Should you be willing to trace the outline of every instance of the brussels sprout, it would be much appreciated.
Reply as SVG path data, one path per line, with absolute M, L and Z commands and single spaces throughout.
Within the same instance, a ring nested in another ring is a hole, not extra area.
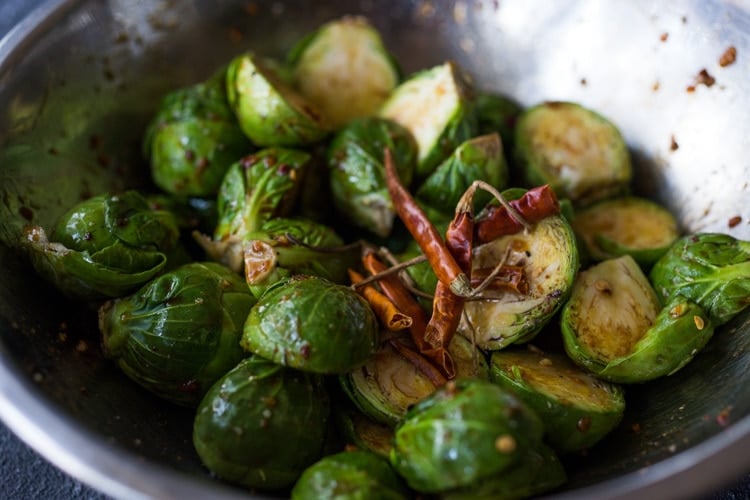
M 38 273 L 69 297 L 92 302 L 126 295 L 173 265 L 182 255 L 183 250 L 179 245 L 179 231 L 176 220 L 170 212 L 151 209 L 146 199 L 134 190 L 111 196 L 102 195 L 91 198 L 76 205 L 60 218 L 53 232 L 51 242 L 42 226 L 26 227 L 24 244 L 30 252 L 31 261 Z
M 391 232 L 395 214 L 385 182 L 385 171 L 383 161 L 383 150 L 389 148 L 394 157 L 401 182 L 407 185 L 411 182 L 416 159 L 416 145 L 409 131 L 392 121 L 373 117 L 352 121 L 333 138 L 328 151 L 328 164 L 330 168 L 330 183 L 335 205 L 341 215 L 354 225 L 364 228 L 381 237 L 387 237 Z
M 301 146 L 318 142 L 327 135 L 327 125 L 323 116 L 314 106 L 283 80 L 275 65 L 253 54 L 247 53 L 236 57 L 229 63 L 226 79 L 228 101 L 244 133 L 258 146 Z
M 325 457 L 306 469 L 296 483 L 291 492 L 291 500 L 323 500 L 327 499 L 376 500 L 407 500 L 410 496 L 407 488 L 393 470 L 387 460 L 370 452 L 356 450 L 342 452 Z
M 478 133 L 483 135 L 496 132 L 500 134 L 502 141 L 504 151 L 506 155 L 513 150 L 514 131 L 516 122 L 523 109 L 519 103 L 507 96 L 491 92 L 479 92 L 476 97 L 475 104 L 478 123 Z
M 185 198 L 163 194 L 154 194 L 147 196 L 148 203 L 152 210 L 165 210 L 173 214 L 179 228 L 187 230 L 213 230 L 217 223 L 217 215 L 216 200 L 197 197 L 191 197 Z
M 369 451 L 385 458 L 389 457 L 394 435 L 394 430 L 392 426 L 383 424 L 367 416 L 347 402 L 338 404 L 335 411 L 335 419 L 337 423 L 337 428 L 343 435 L 347 442 L 361 449 Z
M 330 410 L 329 396 L 320 376 L 286 368 L 258 357 L 253 356 L 243 360 L 214 384 L 200 403 L 195 417 L 193 431 L 193 445 L 204 465 L 220 478 L 246 487 L 273 490 L 291 487 L 305 469 L 321 458 Z
M 472 500 L 484 498 L 489 498 L 495 500 L 516 500 L 530 497 L 547 492 L 564 484 L 567 480 L 567 473 L 553 449 L 542 443 L 527 449 L 517 464 L 498 474 L 480 481 L 476 484 L 461 489 L 451 490 L 440 495 L 443 500 Z
M 410 362 L 405 359 L 388 343 L 384 343 L 367 363 L 359 369 L 340 377 L 342 387 L 358 408 L 367 416 L 378 422 L 392 426 L 401 421 L 409 408 L 435 391 L 435 385 Z M 457 377 L 489 379 L 489 368 L 482 354 L 477 355 L 469 341 L 461 337 L 454 337 L 448 349 L 456 366 Z
M 293 68 L 294 78 L 300 93 L 316 106 L 329 121 L 332 128 L 343 126 L 351 120 L 374 115 L 398 83 L 400 76 L 395 59 L 388 53 L 378 32 L 364 17 L 347 16 L 325 24 L 299 42 L 289 54 L 289 61 Z
M 633 383 L 642 382 L 674 373 L 690 361 L 705 345 L 712 336 L 714 326 L 701 307 L 677 294 L 662 308 L 658 297 L 637 263 L 628 254 L 621 257 L 604 261 L 579 274 L 568 302 L 563 309 L 561 321 L 565 350 L 573 361 L 603 379 L 619 383 Z
M 297 275 L 270 287 L 262 296 L 250 312 L 245 323 L 241 344 L 247 350 L 283 365 L 307 371 L 330 374 L 346 373 L 364 364 L 377 349 L 379 334 L 377 320 L 368 303 L 356 292 L 349 287 L 333 283 L 323 278 L 313 276 Z
M 655 264 L 650 273 L 650 279 L 659 297 L 665 302 L 674 294 L 679 294 L 700 305 L 706 312 L 715 326 L 724 324 L 750 304 L 750 242 L 739 240 L 729 235 L 714 233 L 702 233 L 684 237 L 675 242 L 661 259 Z
M 150 163 L 152 177 L 155 184 L 168 193 L 184 196 L 211 196 L 215 194 L 228 167 L 253 148 L 241 130 L 227 101 L 225 90 L 225 74 L 223 69 L 206 82 L 172 91 L 163 98 L 158 109 L 148 125 L 144 139 L 144 152 Z
M 520 115 L 516 124 L 514 158 L 523 172 L 527 184 L 531 186 L 550 184 L 560 198 L 567 197 L 579 205 L 628 192 L 632 174 L 631 160 L 625 141 L 617 128 L 604 117 L 578 104 L 567 102 L 546 102 L 527 109 Z
M 213 383 L 246 356 L 239 344 L 245 319 L 255 301 L 242 279 L 225 267 L 215 263 L 191 263 L 159 276 L 130 296 L 109 301 L 99 308 L 99 324 L 105 356 L 114 360 L 126 375 L 145 388 L 165 399 L 187 406 L 195 406 Z
M 459 144 L 477 135 L 478 126 L 472 101 L 473 97 L 473 90 L 467 77 L 459 66 L 453 62 L 447 62 L 441 65 L 418 72 L 396 87 L 379 112 L 379 116 L 396 121 L 408 129 L 416 139 L 418 150 L 416 177 L 422 179 L 428 176 L 441 161 L 448 157 Z
M 621 387 L 598 379 L 574 364 L 564 355 L 531 350 L 509 349 L 492 353 L 490 360 L 490 372 L 492 381 L 512 392 L 537 413 L 544 423 L 547 441 L 556 451 L 568 453 L 583 450 L 591 447 L 617 426 L 622 419 L 625 406 L 624 392 Z
M 474 181 L 479 180 L 484 181 L 498 189 L 504 189 L 508 181 L 509 174 L 500 137 L 497 133 L 476 137 L 468 140 L 459 145 L 450 157 L 440 164 L 415 192 L 416 198 L 423 203 L 453 216 L 457 204 L 464 193 Z M 490 195 L 484 191 L 478 191 L 474 198 L 475 207 L 479 207 L 490 201 Z
M 572 229 L 563 216 L 554 214 L 533 225 L 531 230 L 501 237 L 476 247 L 473 254 L 472 273 L 478 275 L 491 270 L 502 260 L 508 265 L 521 267 L 529 290 L 515 290 L 489 287 L 478 296 L 483 300 L 468 301 L 465 305 L 466 320 L 459 328 L 458 333 L 476 340 L 477 345 L 486 350 L 497 350 L 513 343 L 519 343 L 531 340 L 561 307 L 567 298 L 579 267 L 579 260 L 575 237 Z M 518 194 L 518 190 L 505 192 Z M 515 195 L 506 197 L 512 199 Z
M 655 202 L 647 199 L 629 196 L 601 201 L 576 213 L 572 225 L 576 234 L 586 246 L 587 255 L 598 261 L 629 254 L 644 268 L 648 268 L 663 255 L 679 236 L 676 220 L 670 212 Z
M 301 219 L 274 218 L 263 224 L 260 231 L 247 234 L 245 239 L 244 254 L 246 280 L 252 292 L 257 296 L 275 282 L 292 274 L 305 274 L 319 276 L 343 285 L 347 278 L 347 269 L 354 266 L 359 256 L 359 249 L 356 245 L 348 248 L 333 249 L 343 245 L 343 240 L 329 227 L 312 221 Z
M 541 444 L 543 428 L 539 417 L 511 393 L 488 381 L 475 379 L 451 382 L 410 409 L 405 418 L 397 427 L 390 462 L 412 488 L 420 492 L 439 492 L 469 486 L 510 469 L 521 461 L 528 448 Z

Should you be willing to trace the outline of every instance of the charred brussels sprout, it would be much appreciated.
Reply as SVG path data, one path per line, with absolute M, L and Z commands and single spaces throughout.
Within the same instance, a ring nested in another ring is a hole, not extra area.
M 636 197 L 622 197 L 599 202 L 576 213 L 572 223 L 574 231 L 586 246 L 587 255 L 597 261 L 605 260 L 627 254 L 631 255 L 642 267 L 648 268 L 663 255 L 679 236 L 677 223 L 673 215 L 663 207 L 653 201 Z
M 600 380 L 574 364 L 565 355 L 528 350 L 509 350 L 493 352 L 490 360 L 491 380 L 515 394 L 539 415 L 544 424 L 547 441 L 557 452 L 573 452 L 590 448 L 621 422 L 625 406 L 624 391 L 619 386 Z
M 343 247 L 343 240 L 329 227 L 312 221 L 301 219 L 275 218 L 266 222 L 259 231 L 247 235 L 244 250 L 245 273 L 246 281 L 255 295 L 259 297 L 266 288 L 276 282 L 293 274 L 303 274 L 319 276 L 342 285 L 346 281 L 347 268 L 355 266 L 359 252 L 358 246 Z
M 318 142 L 326 136 L 328 126 L 320 112 L 308 101 L 284 81 L 275 65 L 252 54 L 244 54 L 234 58 L 228 65 L 226 80 L 228 101 L 244 133 L 257 146 L 301 146 Z
M 418 72 L 396 87 L 379 112 L 379 116 L 396 121 L 410 131 L 416 140 L 418 151 L 416 178 L 423 179 L 428 176 L 438 164 L 448 157 L 459 144 L 477 135 L 478 126 L 473 106 L 473 89 L 462 69 L 452 62 L 447 62 L 441 65 Z
M 509 174 L 503 151 L 502 143 L 499 135 L 495 133 L 469 139 L 458 146 L 451 156 L 441 163 L 415 192 L 417 199 L 437 210 L 453 215 L 455 207 L 466 190 L 474 181 L 480 180 L 486 182 L 499 190 L 504 189 L 508 181 Z M 476 208 L 486 203 L 490 200 L 490 194 L 480 190 L 475 196 L 474 200 Z
M 514 156 L 525 177 L 527 184 L 531 186 L 550 184 L 561 198 L 569 198 L 578 205 L 628 192 L 632 174 L 631 160 L 625 141 L 617 128 L 604 117 L 575 103 L 565 102 L 546 102 L 527 109 L 519 116 L 515 129 Z
M 405 418 L 397 427 L 391 457 L 393 466 L 412 488 L 420 492 L 439 492 L 469 486 L 502 473 L 520 463 L 528 448 L 541 444 L 543 428 L 538 416 L 511 393 L 486 380 L 459 380 L 448 384 L 410 409 Z
M 113 196 L 104 195 L 93 197 L 76 205 L 60 218 L 53 232 L 53 241 L 49 240 L 45 230 L 37 225 L 26 229 L 24 242 L 31 253 L 31 259 L 36 270 L 69 297 L 93 302 L 126 295 L 175 264 L 183 249 L 179 245 L 179 231 L 175 217 L 169 212 L 161 210 L 152 210 L 146 199 L 135 191 L 129 191 Z
M 195 406 L 211 385 L 246 356 L 239 344 L 245 319 L 255 301 L 241 278 L 223 266 L 215 263 L 190 263 L 162 275 L 145 285 L 132 295 L 107 302 L 99 309 L 99 324 L 105 356 L 114 360 L 126 375 L 150 391 L 173 402 L 188 406 Z
M 306 469 L 293 488 L 291 494 L 291 500 L 348 500 L 407 500 L 410 496 L 405 485 L 393 470 L 387 460 L 367 451 L 346 451 L 327 456 Z
M 377 320 L 369 305 L 362 297 L 349 287 L 335 284 L 323 278 L 311 276 L 297 275 L 269 288 L 252 309 L 247 318 L 241 343 L 245 349 L 283 365 L 311 372 L 334 374 L 346 373 L 363 365 L 376 350 L 379 335 Z
M 600 263 L 580 273 L 576 281 L 570 298 L 561 315 L 561 321 L 565 350 L 573 361 L 603 379 L 620 383 L 638 383 L 674 373 L 690 361 L 705 345 L 712 336 L 714 325 L 700 306 L 677 294 L 663 308 L 648 280 L 632 257 L 627 255 Z
M 189 87 L 176 90 L 166 95 L 148 126 L 145 136 L 144 151 L 150 163 L 152 176 L 155 184 L 168 193 L 184 196 L 210 196 L 215 194 L 228 167 L 251 150 L 252 146 L 241 130 L 227 101 L 225 90 L 225 72 L 221 71 L 208 81 Z
M 659 297 L 664 301 L 676 294 L 682 295 L 703 307 L 716 326 L 724 324 L 750 304 L 750 242 L 739 240 L 729 235 L 714 233 L 704 233 L 685 237 L 674 243 L 667 252 L 654 266 L 650 274 L 650 278 Z
M 299 42 L 289 55 L 296 84 L 301 94 L 318 107 L 334 129 L 354 119 L 374 115 L 399 81 L 399 72 L 394 58 L 388 53 L 377 30 L 373 28 L 365 18 L 349 16 L 326 23 Z
M 401 182 L 408 186 L 411 181 L 416 161 L 416 145 L 409 131 L 392 121 L 373 117 L 353 121 L 345 127 L 333 138 L 328 151 L 328 163 L 330 170 L 330 183 L 335 205 L 341 215 L 354 225 L 361 227 L 380 237 L 387 237 L 392 229 L 395 213 L 385 182 L 385 171 L 383 161 L 383 151 L 387 147 L 393 155 Z
M 243 360 L 214 384 L 200 403 L 195 417 L 193 431 L 193 444 L 201 460 L 208 469 L 222 479 L 251 488 L 274 490 L 291 487 L 305 469 L 321 458 L 330 410 L 328 392 L 319 376 L 290 369 L 257 357 L 251 357 Z

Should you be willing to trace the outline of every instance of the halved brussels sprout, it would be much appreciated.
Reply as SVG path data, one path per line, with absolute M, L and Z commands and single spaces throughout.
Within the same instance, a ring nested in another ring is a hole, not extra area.
M 329 397 L 322 379 L 316 375 L 286 368 L 258 357 L 252 356 L 241 361 L 212 386 L 199 405 L 193 425 L 193 444 L 204 465 L 215 475 L 225 480 L 251 488 L 274 490 L 291 487 L 305 469 L 320 459 L 322 455 L 330 409 Z
M 567 298 L 579 267 L 579 260 L 575 237 L 572 228 L 562 215 L 553 215 L 545 218 L 533 225 L 530 231 L 507 235 L 477 246 L 473 253 L 472 273 L 476 276 L 487 274 L 500 262 L 504 261 L 507 265 L 520 267 L 528 287 L 526 291 L 511 290 L 506 287 L 488 288 L 478 295 L 479 300 L 466 301 L 465 307 L 466 321 L 462 321 L 458 333 L 475 340 L 480 347 L 486 350 L 497 350 L 514 343 L 521 343 L 531 340 L 561 307 Z
M 539 445 L 528 448 L 521 458 L 519 463 L 498 474 L 482 480 L 477 483 L 464 488 L 448 491 L 441 494 L 441 500 L 474 500 L 478 499 L 513 500 L 528 498 L 550 491 L 564 484 L 567 480 L 567 474 L 563 465 L 553 449 L 541 442 Z
M 581 205 L 600 199 L 626 193 L 629 189 L 632 175 L 631 159 L 624 139 L 616 126 L 599 114 L 578 104 L 569 102 L 545 102 L 527 109 L 520 115 L 516 124 L 514 158 L 523 172 L 526 182 L 531 186 L 550 184 L 561 198 L 568 197 L 576 204 Z
M 366 450 L 385 458 L 389 457 L 394 435 L 393 427 L 376 421 L 363 413 L 348 400 L 335 406 L 335 419 L 337 423 L 337 428 L 346 440 L 346 444 L 352 444 L 359 449 Z
M 170 92 L 163 98 L 158 109 L 148 125 L 144 139 L 144 152 L 150 163 L 152 176 L 155 184 L 168 193 L 184 196 L 208 196 L 215 195 L 226 171 L 230 165 L 251 151 L 253 147 L 241 130 L 232 110 L 228 104 L 225 89 L 225 71 L 222 70 L 205 82 Z
M 432 382 L 410 362 L 404 358 L 388 343 L 384 343 L 370 360 L 360 368 L 340 377 L 342 387 L 349 397 L 364 414 L 378 422 L 392 426 L 401 421 L 409 408 L 434 392 L 436 388 Z M 483 354 L 475 351 L 469 341 L 461 337 L 454 337 L 448 347 L 456 367 L 457 377 L 489 379 L 489 369 Z
M 302 146 L 317 142 L 324 138 L 328 132 L 324 116 L 311 103 L 285 82 L 274 64 L 250 53 L 246 53 L 235 57 L 229 64 L 226 75 L 227 97 L 242 130 L 257 146 Z
M 674 243 L 667 252 L 653 267 L 649 276 L 658 295 L 664 302 L 676 294 L 682 295 L 703 307 L 715 326 L 724 324 L 750 304 L 750 242 L 739 240 L 729 235 L 716 233 L 702 233 L 684 237 Z
M 489 381 L 476 379 L 451 382 L 410 409 L 405 418 L 397 427 L 391 457 L 392 465 L 411 487 L 419 492 L 432 493 L 471 486 L 509 470 L 522 461 L 528 449 L 541 444 L 543 427 L 538 416 L 510 392 Z
M 379 338 L 378 322 L 368 303 L 356 292 L 349 287 L 333 283 L 323 278 L 312 276 L 296 275 L 269 288 L 251 310 L 245 323 L 241 344 L 245 349 L 285 366 L 318 373 L 337 374 L 347 373 L 363 365 L 376 350 Z
M 406 486 L 392 468 L 387 460 L 368 451 L 355 450 L 341 452 L 325 457 L 306 469 L 296 483 L 291 492 L 291 500 L 317 500 L 336 499 L 340 500 L 353 499 L 408 500 L 411 496 Z
M 504 153 L 508 155 L 513 149 L 515 125 L 518 117 L 523 110 L 520 104 L 508 96 L 490 92 L 479 92 L 476 97 L 475 104 L 478 123 L 478 133 L 483 135 L 496 132 L 500 134 L 502 141 Z
M 245 319 L 255 301 L 241 278 L 222 265 L 208 262 L 186 264 L 155 279 L 130 296 L 109 301 L 99 308 L 99 324 L 105 356 L 114 360 L 127 376 L 150 391 L 170 401 L 187 406 L 196 406 L 211 385 L 246 356 L 239 344 Z
M 387 237 L 391 232 L 395 216 L 395 212 L 385 182 L 385 170 L 383 162 L 383 152 L 386 147 L 391 151 L 401 182 L 407 185 L 411 182 L 416 161 L 417 148 L 413 138 L 408 130 L 393 121 L 374 117 L 352 121 L 333 138 L 328 151 L 328 163 L 330 170 L 330 183 L 335 205 L 341 215 L 354 225 L 366 229 L 379 237 Z
M 329 121 L 332 128 L 343 126 L 351 120 L 374 115 L 399 81 L 400 76 L 395 60 L 388 52 L 378 32 L 365 18 L 357 16 L 346 16 L 323 25 L 299 42 L 289 54 L 289 61 L 293 68 L 294 79 L 301 94 L 316 106 Z
M 495 133 L 469 139 L 458 146 L 452 154 L 435 169 L 420 186 L 415 193 L 417 199 L 437 210 L 444 212 L 453 216 L 456 206 L 464 193 L 474 181 L 480 180 L 486 182 L 499 190 L 505 189 L 509 178 L 509 173 L 503 152 L 503 147 L 499 134 Z M 490 195 L 484 191 L 478 191 L 474 198 L 474 206 L 478 208 L 490 201 Z
M 561 321 L 565 350 L 574 362 L 588 369 L 602 379 L 620 383 L 638 383 L 674 373 L 690 361 L 705 345 L 712 336 L 714 327 L 705 311 L 698 305 L 677 294 L 663 307 L 647 278 L 632 257 L 627 255 L 604 261 L 580 273 L 573 288 L 570 299 L 563 309 Z
M 459 144 L 477 135 L 478 126 L 474 109 L 472 104 L 473 90 L 468 78 L 456 63 L 450 61 L 441 65 L 417 72 L 395 88 L 379 112 L 379 116 L 393 120 L 407 128 L 416 139 L 418 150 L 416 173 L 417 178 L 423 179 L 429 175 L 439 163 L 449 156 Z
M 30 253 L 31 262 L 38 273 L 53 284 L 68 297 L 91 302 L 123 296 L 133 291 L 162 272 L 181 263 L 183 249 L 179 244 L 179 230 L 175 217 L 168 211 L 152 209 L 146 199 L 135 190 L 116 195 L 99 195 L 75 205 L 59 219 L 53 232 L 51 242 L 42 226 L 32 226 L 25 228 L 23 244 Z
M 343 285 L 347 279 L 347 269 L 354 266 L 359 255 L 359 247 L 343 247 L 343 240 L 328 226 L 300 218 L 273 218 L 264 223 L 259 231 L 250 233 L 245 236 L 244 255 L 246 281 L 254 295 L 259 296 L 272 284 L 293 274 L 305 274 L 319 276 Z
M 679 236 L 676 219 L 667 209 L 652 200 L 629 196 L 600 201 L 586 208 L 576 212 L 572 225 L 576 234 L 586 246 L 587 253 L 592 259 L 599 261 L 627 254 L 631 255 L 642 267 L 648 268 L 663 255 Z
M 622 419 L 625 408 L 624 392 L 621 387 L 601 380 L 574 364 L 565 355 L 528 349 L 509 349 L 493 352 L 490 359 L 491 380 L 515 394 L 539 415 L 544 424 L 547 442 L 557 451 L 567 453 L 583 450 L 591 447 L 617 426 Z

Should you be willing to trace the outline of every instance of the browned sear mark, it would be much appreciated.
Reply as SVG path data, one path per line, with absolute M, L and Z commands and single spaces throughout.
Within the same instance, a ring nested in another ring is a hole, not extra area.
M 737 49 L 733 46 L 729 46 L 721 56 L 719 60 L 719 64 L 722 68 L 732 64 L 736 61 L 737 53 Z

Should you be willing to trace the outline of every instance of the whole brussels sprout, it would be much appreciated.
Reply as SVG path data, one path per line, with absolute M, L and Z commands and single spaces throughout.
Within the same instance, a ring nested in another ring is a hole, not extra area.
M 347 500 L 406 500 L 411 497 L 404 483 L 393 470 L 387 460 L 367 451 L 354 450 L 337 453 L 323 458 L 305 470 L 291 491 L 291 500 L 324 500 L 328 499 Z
M 475 105 L 478 123 L 478 133 L 482 135 L 494 133 L 499 133 L 501 137 L 504 153 L 507 155 L 512 152 L 513 147 L 515 124 L 523 109 L 520 104 L 508 96 L 486 91 L 477 93 L 475 101 Z
M 679 294 L 699 304 L 706 312 L 714 325 L 718 326 L 727 322 L 750 304 L 750 242 L 739 240 L 729 235 L 716 233 L 702 233 L 684 237 L 674 243 L 652 269 L 649 276 L 659 297 L 666 302 L 672 295 Z
M 206 82 L 172 91 L 163 98 L 158 109 L 148 125 L 144 139 L 144 151 L 150 163 L 152 176 L 155 184 L 168 193 L 184 196 L 211 196 L 215 194 L 229 166 L 254 148 L 242 132 L 228 103 L 225 91 L 225 73 L 223 69 Z
M 321 458 L 330 410 L 329 396 L 320 376 L 286 368 L 258 357 L 252 356 L 241 361 L 212 386 L 199 405 L 193 425 L 193 444 L 204 465 L 220 478 L 246 487 L 264 490 L 275 490 L 291 487 L 305 469 Z
M 184 265 L 153 280 L 130 296 L 107 301 L 99 310 L 99 324 L 105 356 L 114 360 L 126 375 L 142 386 L 161 397 L 184 406 L 195 406 L 214 382 L 235 365 L 246 355 L 239 344 L 245 319 L 255 301 L 243 280 L 224 266 L 212 262 L 196 263 Z
M 542 423 L 537 415 L 510 392 L 489 381 L 475 379 L 450 382 L 410 409 L 403 421 L 397 426 L 391 460 L 393 466 L 412 488 L 420 492 L 432 493 L 470 486 L 509 470 L 520 462 L 530 447 L 541 445 L 543 430 Z
M 319 141 L 327 135 L 329 126 L 321 112 L 284 80 L 276 65 L 253 54 L 248 53 L 237 56 L 231 60 L 227 69 L 226 86 L 229 103 L 244 133 L 255 144 L 262 147 L 273 146 L 305 146 Z
M 26 227 L 24 244 L 29 251 L 32 263 L 37 271 L 66 295 L 72 298 L 93 302 L 128 294 L 170 267 L 176 266 L 184 257 L 184 250 L 179 244 L 179 231 L 175 217 L 168 211 L 152 210 L 145 198 L 134 190 L 115 195 L 102 195 L 91 198 L 76 205 L 60 218 L 53 232 L 51 242 L 41 226 Z
M 714 327 L 706 313 L 700 306 L 678 294 L 674 294 L 663 307 L 646 277 L 632 257 L 626 255 L 615 259 L 606 260 L 580 273 L 577 279 L 570 297 L 561 314 L 561 322 L 565 351 L 575 363 L 586 368 L 600 378 L 617 383 L 639 383 L 672 374 L 689 362 L 706 344 L 713 334 Z
M 354 225 L 363 228 L 380 237 L 387 237 L 391 232 L 395 216 L 395 212 L 385 182 L 385 170 L 383 160 L 383 152 L 386 147 L 391 151 L 401 181 L 405 186 L 411 183 L 416 160 L 416 144 L 410 132 L 400 125 L 390 120 L 372 117 L 353 121 L 335 135 L 328 150 L 328 163 L 330 170 L 330 183 L 335 205 L 341 215 Z
M 389 54 L 378 32 L 363 16 L 345 16 L 322 25 L 312 33 L 302 39 L 291 51 L 288 58 L 293 69 L 294 79 L 301 94 L 318 107 L 329 121 L 332 128 L 339 128 L 354 119 L 367 117 L 375 114 L 399 81 L 400 75 L 395 59 Z
M 283 365 L 307 371 L 329 374 L 347 373 L 364 364 L 376 350 L 379 339 L 378 321 L 368 303 L 356 292 L 349 287 L 333 283 L 326 279 L 314 276 L 297 275 L 271 286 L 260 298 L 249 314 L 245 323 L 241 344 L 247 350 Z

